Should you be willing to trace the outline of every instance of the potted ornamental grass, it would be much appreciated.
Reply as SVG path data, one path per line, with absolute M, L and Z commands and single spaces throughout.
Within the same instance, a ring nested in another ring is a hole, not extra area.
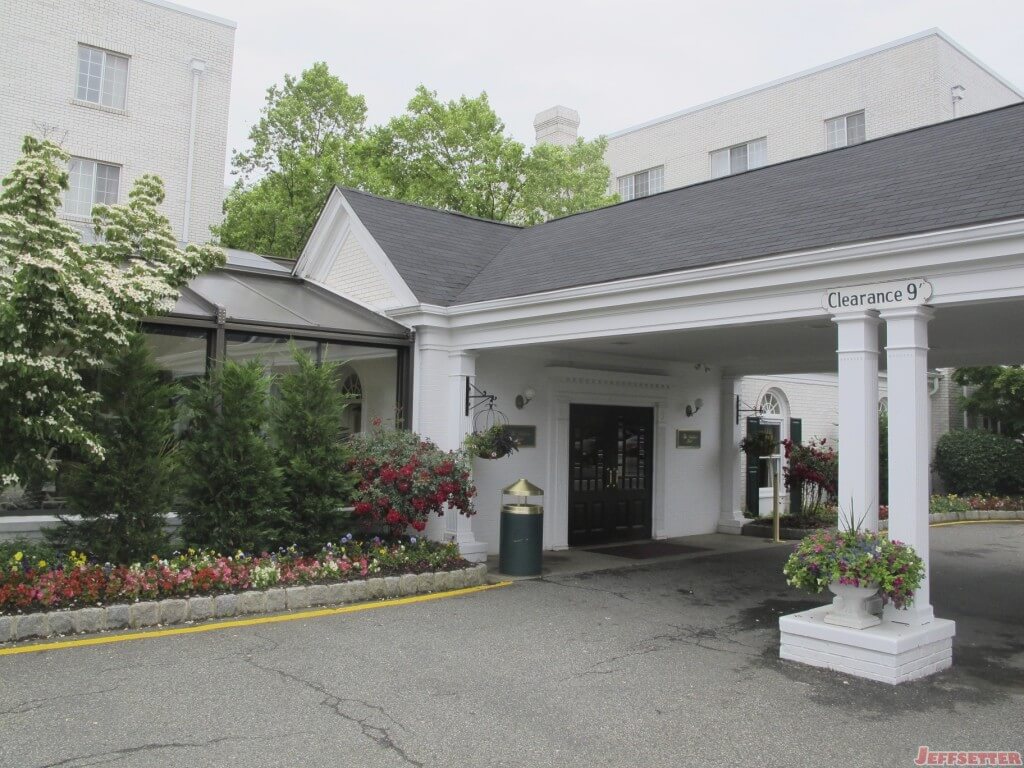
M 464 448 L 469 455 L 483 459 L 498 459 L 509 455 L 518 450 L 518 443 L 510 430 L 504 424 L 496 424 L 485 430 L 476 431 L 467 435 L 464 441 Z
M 921 585 L 924 575 L 924 563 L 913 548 L 898 541 L 890 541 L 884 533 L 861 530 L 853 524 L 845 529 L 816 531 L 801 540 L 783 568 L 789 585 L 819 594 L 827 587 L 835 596 L 831 610 L 823 617 L 826 623 L 858 629 L 866 628 L 881 623 L 881 619 L 869 611 L 867 601 L 879 594 L 884 604 L 890 603 L 897 608 L 904 608 L 912 604 L 915 592 Z

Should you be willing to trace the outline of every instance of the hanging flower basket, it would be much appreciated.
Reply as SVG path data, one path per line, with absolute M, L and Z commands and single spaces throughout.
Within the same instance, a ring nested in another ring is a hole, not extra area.
M 496 459 L 505 457 L 518 450 L 518 445 L 512 434 L 505 425 L 499 424 L 482 431 L 473 432 L 466 437 L 464 444 L 466 451 L 472 456 L 483 459 Z
M 749 435 L 741 440 L 739 446 L 744 453 L 755 456 L 769 456 L 775 454 L 778 445 L 773 434 L 767 431 L 759 431 L 753 435 Z

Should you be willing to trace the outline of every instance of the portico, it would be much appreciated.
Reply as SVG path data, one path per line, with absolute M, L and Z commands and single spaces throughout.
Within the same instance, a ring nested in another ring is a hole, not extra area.
M 913 546 L 928 560 L 928 368 L 1024 361 L 1024 335 L 993 330 L 1019 327 L 1024 311 L 1024 158 L 1019 139 L 1024 126 L 1024 107 L 1016 106 L 524 228 L 384 200 L 353 190 L 334 190 L 294 272 L 366 305 L 415 331 L 412 428 L 446 448 L 457 448 L 475 425 L 465 406 L 467 382 L 491 395 L 509 423 L 533 437 L 510 458 L 474 462 L 478 514 L 472 519 L 445 517 L 427 533 L 456 540 L 467 559 L 481 560 L 498 549 L 499 489 L 524 476 L 545 489 L 544 546 L 556 549 L 609 537 L 665 537 L 738 530 L 742 515 L 736 381 L 746 375 L 839 372 L 839 509 L 862 528 L 878 529 L 878 371 L 888 372 L 890 535 Z M 863 631 L 826 626 L 815 613 L 782 619 L 782 656 L 893 683 L 948 666 L 953 625 L 933 616 L 928 578 L 910 610 L 887 611 L 880 627 Z M 946 158 L 941 176 L 924 158 Z

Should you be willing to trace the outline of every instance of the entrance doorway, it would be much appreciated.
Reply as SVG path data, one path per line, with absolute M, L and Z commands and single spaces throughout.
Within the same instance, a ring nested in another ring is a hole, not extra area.
M 569 516 L 568 545 L 573 546 L 589 545 L 651 538 L 652 528 L 653 408 L 573 404 L 570 409 Z

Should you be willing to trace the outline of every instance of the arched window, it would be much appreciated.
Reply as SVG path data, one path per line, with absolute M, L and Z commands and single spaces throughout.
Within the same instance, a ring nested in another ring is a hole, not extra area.
M 783 416 L 783 407 L 781 402 L 777 395 L 770 391 L 765 393 L 762 399 L 760 408 L 762 416 L 780 418 Z
M 362 425 L 363 389 L 360 377 L 354 370 L 342 371 L 344 377 L 341 381 L 340 392 L 348 397 L 348 404 L 343 417 L 343 430 L 346 436 L 360 432 Z

